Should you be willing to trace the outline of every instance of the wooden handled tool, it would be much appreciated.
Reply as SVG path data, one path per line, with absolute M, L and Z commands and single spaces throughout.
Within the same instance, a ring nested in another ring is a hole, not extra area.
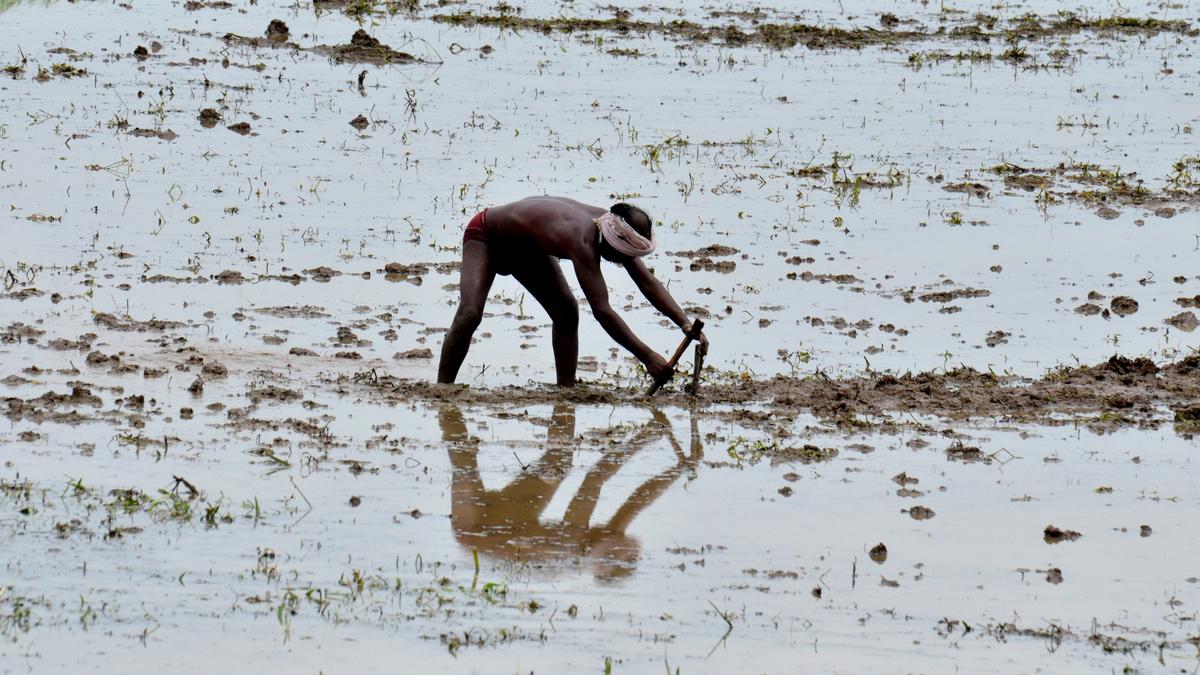
M 695 346 L 692 380 L 688 390 L 692 396 L 697 396 L 699 389 L 701 372 L 702 372 L 705 353 L 704 344 L 697 343 Z
M 699 319 L 695 319 L 692 325 L 687 332 L 683 341 L 681 342 L 668 362 L 668 366 L 673 369 L 676 365 L 689 344 L 694 340 L 699 339 L 704 325 L 703 321 Z M 668 377 L 664 379 L 656 379 L 647 392 L 647 396 L 651 396 L 664 384 L 671 379 Z

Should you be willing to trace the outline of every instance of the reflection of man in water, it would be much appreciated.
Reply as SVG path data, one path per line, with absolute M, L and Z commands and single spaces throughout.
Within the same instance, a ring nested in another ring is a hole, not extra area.
M 463 546 L 506 559 L 531 561 L 553 559 L 588 558 L 594 561 L 599 580 L 613 580 L 633 572 L 640 550 L 637 540 L 625 533 L 632 521 L 703 456 L 696 421 L 692 419 L 690 456 L 685 456 L 663 412 L 653 410 L 653 418 L 626 445 L 607 451 L 586 476 L 559 523 L 545 524 L 539 519 L 571 467 L 575 444 L 575 409 L 570 403 L 554 405 L 543 455 L 523 469 L 520 477 L 499 490 L 485 489 L 478 468 L 479 441 L 468 434 L 461 410 L 448 404 L 440 410 L 439 420 L 453 465 L 451 523 L 456 537 Z M 637 451 L 665 435 L 677 456 L 676 464 L 644 482 L 625 500 L 606 524 L 595 527 L 590 522 L 603 487 Z

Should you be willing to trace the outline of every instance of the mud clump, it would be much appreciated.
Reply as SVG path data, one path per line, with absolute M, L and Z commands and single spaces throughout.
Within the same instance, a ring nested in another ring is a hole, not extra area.
M 1053 186 L 1053 182 L 1048 178 L 1044 176 L 1032 173 L 1026 173 L 1017 175 L 1007 175 L 1004 179 L 1005 186 L 1010 188 L 1023 190 L 1027 192 L 1031 192 L 1035 190 L 1046 189 Z
M 197 117 L 202 127 L 211 129 L 217 125 L 222 119 L 221 115 L 215 108 L 206 108 L 201 110 Z
M 920 295 L 916 298 L 923 302 L 948 303 L 961 298 L 968 298 L 987 297 L 991 295 L 990 290 L 973 288 L 968 288 L 931 292 Z
M 1154 375 L 1158 373 L 1159 369 L 1150 359 L 1143 357 L 1139 357 L 1132 359 L 1118 355 L 1114 355 L 1101 367 L 1105 370 L 1121 375 Z
M 1174 418 L 1176 422 L 1192 424 L 1200 424 L 1200 404 L 1187 407 L 1179 408 L 1174 411 Z
M 1048 544 L 1055 544 L 1066 541 L 1074 541 L 1083 536 L 1080 532 L 1072 530 L 1063 530 L 1052 524 L 1045 528 L 1043 534 L 1044 541 Z
M 139 61 L 143 61 L 149 58 L 150 54 L 149 50 L 145 46 L 139 45 L 134 49 L 132 53 L 134 57 L 138 59 Z
M 153 319 L 142 321 L 136 320 L 131 317 L 118 317 L 112 314 L 101 312 L 93 316 L 94 322 L 108 329 L 121 332 L 142 332 L 155 331 L 159 332 L 169 329 L 179 328 L 185 325 L 181 322 L 169 320 Z
M 882 543 L 879 543 L 871 548 L 868 554 L 871 560 L 878 564 L 882 564 L 887 560 L 888 552 L 886 545 Z
M 715 261 L 710 257 L 701 257 L 695 259 L 691 262 L 689 267 L 690 271 L 713 271 L 724 274 L 733 272 L 736 268 L 736 262 L 729 260 L 723 260 Z
M 370 345 L 369 341 L 361 339 L 348 327 L 342 326 L 337 329 L 336 336 L 331 340 L 336 344 L 345 346 L 366 347 Z
M 419 62 L 422 60 L 409 53 L 395 50 L 370 35 L 364 29 L 358 29 L 352 36 L 349 44 L 339 45 L 322 45 L 314 47 L 311 51 L 331 57 L 336 62 L 344 62 L 365 63 L 381 65 Z
M 324 283 L 330 281 L 333 277 L 342 275 L 342 273 L 327 266 L 320 266 L 315 268 L 304 270 L 304 274 L 309 275 L 313 281 Z
M 690 258 L 719 257 L 731 256 L 740 253 L 738 249 L 729 246 L 718 244 L 713 244 L 694 250 L 685 250 L 670 252 L 669 255 Z
M 63 407 L 79 408 L 83 406 L 99 408 L 103 405 L 102 399 L 91 392 L 90 388 L 81 384 L 75 384 L 69 394 L 60 394 L 49 390 L 37 398 L 27 399 L 12 397 L 0 399 L 0 404 L 6 417 L 13 421 L 28 420 L 40 423 L 47 421 L 71 424 L 76 424 L 90 419 L 73 410 L 60 413 L 56 408 Z
M 430 266 L 421 263 L 407 264 L 393 262 L 386 264 L 383 270 L 385 280 L 391 282 L 406 282 L 419 287 L 423 282 L 423 275 L 429 272 Z
M 45 331 L 25 324 L 22 322 L 14 322 L 0 333 L 0 342 L 9 344 L 22 342 L 35 343 L 37 339 L 44 335 Z
M 1119 296 L 1112 299 L 1110 306 L 1113 313 L 1123 317 L 1136 313 L 1139 308 L 1139 303 L 1135 300 L 1127 296 Z
M 428 359 L 433 359 L 433 353 L 430 348 L 418 348 L 396 353 L 393 358 L 397 360 Z
M 407 264 L 392 262 L 384 265 L 383 272 L 387 275 L 400 275 L 404 276 L 421 275 L 427 274 L 430 270 L 429 266 L 421 263 Z
M 1170 317 L 1163 321 L 1166 324 L 1185 332 L 1193 332 L 1198 327 L 1200 327 L 1200 321 L 1192 311 L 1185 311 Z
M 290 402 L 302 400 L 302 394 L 298 391 L 272 385 L 263 387 L 250 389 L 246 394 L 254 403 L 258 403 L 263 400 L 272 400 L 282 402 Z
M 157 130 L 145 128 L 133 128 L 127 132 L 128 135 L 137 137 L 154 138 L 166 141 L 173 141 L 179 136 L 170 129 L 161 130 Z
M 73 350 L 84 351 L 90 349 L 92 343 L 97 339 L 97 335 L 93 333 L 88 333 L 80 336 L 78 340 L 69 340 L 62 338 L 55 338 L 49 341 L 46 345 L 47 348 L 58 351 L 69 351 Z
M 948 192 L 965 194 L 979 198 L 984 198 L 991 192 L 989 187 L 981 183 L 964 182 L 944 185 L 942 189 Z
M 928 507 L 919 505 L 911 508 L 906 511 L 901 511 L 907 513 L 913 520 L 922 521 L 932 519 L 936 514 L 934 510 Z
M 290 33 L 285 23 L 279 20 L 272 20 L 264 32 L 264 37 L 258 37 L 244 36 L 232 33 L 227 33 L 220 39 L 230 46 L 243 46 L 253 48 L 267 47 L 274 48 L 290 48 L 298 51 L 302 49 L 297 44 L 287 41 Z
M 846 273 L 825 273 L 815 274 L 805 270 L 798 278 L 803 281 L 809 282 L 816 281 L 822 284 L 834 283 L 835 284 L 848 284 L 861 283 L 861 279 L 852 274 Z
M 384 45 L 379 40 L 369 35 L 364 29 L 358 29 L 352 36 L 350 44 L 357 47 L 368 48 L 378 48 Z
M 960 442 L 957 442 L 946 449 L 946 454 L 949 459 L 968 463 L 975 462 L 991 463 L 991 456 L 985 455 L 980 448 L 973 446 L 967 446 Z
M 264 33 L 267 39 L 275 43 L 282 43 L 287 41 L 290 36 L 290 29 L 284 21 L 277 19 L 272 19 L 269 23 Z
M 85 363 L 90 366 L 97 367 L 106 365 L 119 363 L 120 359 L 117 355 L 110 356 L 98 351 L 92 351 L 85 356 Z
M 1073 309 L 1075 313 L 1085 316 L 1094 316 L 1099 314 L 1103 311 L 1101 307 L 1093 303 L 1085 303 Z
M 330 316 L 323 307 L 310 305 L 302 306 L 284 306 L 257 308 L 253 310 L 256 313 L 268 316 L 283 318 L 298 318 L 309 319 L 326 318 Z

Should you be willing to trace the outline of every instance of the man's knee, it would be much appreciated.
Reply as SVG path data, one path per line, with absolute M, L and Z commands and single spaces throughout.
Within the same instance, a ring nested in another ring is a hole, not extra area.
M 572 298 L 557 304 L 555 310 L 551 317 L 554 327 L 561 330 L 576 330 L 579 322 L 578 303 Z
M 458 309 L 455 315 L 453 322 L 453 330 L 463 330 L 473 332 L 480 324 L 482 317 L 482 309 L 473 307 L 467 307 L 463 306 Z

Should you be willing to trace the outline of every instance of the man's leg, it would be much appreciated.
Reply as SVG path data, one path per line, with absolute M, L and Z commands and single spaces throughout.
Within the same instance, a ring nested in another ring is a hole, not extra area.
M 548 313 L 553 323 L 552 340 L 558 386 L 575 386 L 578 349 L 578 306 L 556 258 L 547 256 L 518 266 L 518 270 L 513 272 L 513 276 L 517 279 Z
M 481 241 L 471 240 L 463 243 L 462 265 L 460 275 L 460 303 L 442 346 L 438 375 L 438 383 L 453 383 L 470 346 L 471 338 L 482 317 L 483 308 L 495 276 L 494 268 L 490 261 L 488 246 Z

